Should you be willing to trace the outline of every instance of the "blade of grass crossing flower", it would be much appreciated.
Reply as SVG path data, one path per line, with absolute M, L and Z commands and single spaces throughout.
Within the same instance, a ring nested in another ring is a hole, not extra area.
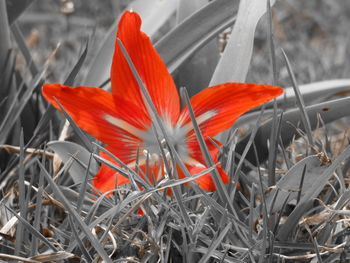
M 24 140 L 23 129 L 21 129 L 20 142 L 20 148 L 19 169 L 19 177 L 18 181 L 19 195 L 19 202 L 20 212 L 21 218 L 22 216 L 25 221 L 26 217 L 26 208 L 27 206 L 25 201 L 25 195 L 24 172 Z M 21 251 L 22 245 L 22 241 L 24 240 L 25 230 L 24 232 L 24 227 L 21 220 L 20 219 L 19 225 L 18 223 L 16 234 L 15 255 L 19 255 Z
M 309 143 L 309 144 L 314 146 L 314 143 L 311 130 L 312 131 L 311 127 L 310 120 L 306 112 L 305 105 L 303 98 L 298 87 L 296 79 L 291 67 L 289 60 L 283 49 L 282 48 L 282 53 L 284 57 L 289 75 L 291 79 L 294 90 L 296 97 L 296 101 L 299 108 L 301 112 L 301 118 Z
M 210 87 L 221 83 L 232 82 L 245 82 L 246 77 L 250 63 L 253 49 L 254 36 L 256 27 L 260 19 L 266 11 L 266 2 L 259 0 L 254 0 L 250 1 L 240 1 L 237 17 L 237 20 L 233 28 L 230 39 L 216 68 L 210 83 Z M 272 0 L 271 2 L 272 6 L 276 0 Z
M 79 226 L 91 243 L 94 248 L 101 257 L 102 259 L 108 263 L 112 263 L 112 261 L 109 257 L 106 252 L 101 246 L 98 240 L 94 237 L 89 228 L 82 220 L 75 210 L 75 208 L 71 205 L 55 182 L 51 177 L 50 175 L 42 165 L 39 161 L 38 164 L 44 173 L 44 175 L 49 184 L 49 185 L 58 198 L 64 205 L 67 210 L 74 220 Z
M 120 39 L 117 39 L 118 43 L 131 70 L 138 84 L 140 89 L 143 96 L 144 102 L 148 111 L 151 117 L 153 125 L 155 125 L 155 130 L 159 129 L 161 131 L 164 138 L 167 144 L 171 147 L 173 146 L 169 138 L 161 120 L 157 113 L 157 111 L 148 92 L 143 83 L 127 51 L 122 43 Z M 180 189 L 174 188 L 174 192 L 176 196 L 183 217 L 188 226 L 192 225 L 191 221 L 190 221 L 182 203 L 182 199 L 180 193 L 179 194 Z
M 137 182 L 143 186 L 147 189 L 149 189 L 151 186 L 142 180 L 140 177 L 136 176 L 135 178 L 129 173 L 125 171 L 121 168 L 109 161 L 104 159 L 98 155 L 94 154 L 94 158 L 98 160 L 98 161 L 119 173 L 123 176 L 128 178 L 134 187 L 134 190 L 138 190 L 139 188 L 136 183 Z
M 104 152 L 117 162 L 123 168 L 131 175 L 133 175 L 129 178 L 132 183 L 133 186 L 134 184 L 135 189 L 138 189 L 137 185 L 135 181 L 135 180 L 142 185 L 145 189 L 149 189 L 151 186 L 144 180 L 133 170 L 128 166 L 125 164 L 118 158 L 109 151 L 101 146 L 95 143 L 93 143 L 99 150 Z M 99 156 L 95 155 L 93 156 L 97 159 L 101 159 Z
M 5 206 L 10 212 L 14 214 L 27 230 L 29 232 L 33 235 L 34 235 L 39 239 L 49 248 L 56 252 L 59 250 L 52 244 L 51 244 L 49 240 L 48 240 L 37 230 L 25 219 L 9 207 L 7 206 Z M 18 251 L 17 249 L 16 251 Z M 18 232 L 18 229 L 17 230 Z
M 31 55 L 26 43 L 23 35 L 19 27 L 17 22 L 14 22 L 12 26 L 11 27 L 12 33 L 16 41 L 17 45 L 23 56 L 26 62 L 26 63 L 30 70 L 31 74 L 33 77 L 37 75 L 39 72 L 39 71 Z
M 88 150 L 88 151 L 93 152 L 93 150 L 92 145 L 90 141 L 87 137 L 78 126 L 66 111 L 56 98 L 55 97 L 55 101 L 60 108 L 62 112 L 66 118 L 69 122 L 73 129 L 76 133 L 83 144 Z
M 156 126 L 156 130 L 158 128 L 162 131 L 163 135 L 165 138 L 166 142 L 169 142 L 169 140 L 164 127 L 163 128 L 162 122 L 160 118 L 157 113 L 157 111 L 154 105 L 150 95 L 143 82 L 127 51 L 124 46 L 121 40 L 117 38 L 118 45 L 119 45 L 128 64 L 130 69 L 132 72 L 136 80 L 141 91 L 142 97 L 148 112 L 151 117 L 152 121 L 152 124 Z
M 207 167 L 215 166 L 215 164 L 212 159 L 202 134 L 196 121 L 194 113 L 191 105 L 190 102 L 186 88 L 182 88 L 180 92 L 183 97 L 184 97 L 186 104 L 188 108 L 189 114 L 193 125 L 197 140 L 198 140 L 202 154 L 203 154 Z M 217 170 L 216 168 L 211 174 L 217 189 L 217 193 L 218 193 L 222 202 L 229 207 L 230 212 L 235 214 L 235 210 L 232 205 L 229 198 L 227 191 L 223 183 Z

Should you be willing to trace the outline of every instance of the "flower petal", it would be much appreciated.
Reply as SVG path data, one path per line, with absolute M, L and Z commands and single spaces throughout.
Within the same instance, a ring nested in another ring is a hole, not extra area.
M 147 35 L 140 31 L 141 23 L 141 18 L 134 12 L 126 11 L 121 18 L 118 27 L 117 37 L 121 40 L 134 64 L 143 82 L 148 90 L 160 116 L 171 121 L 174 125 L 178 118 L 180 109 L 179 99 L 176 87 L 172 78 L 168 72 L 165 65 L 156 51 Z M 138 106 L 144 105 L 139 87 L 117 42 L 116 41 L 111 71 L 111 80 L 113 93 L 132 101 Z
M 115 189 L 116 186 L 119 186 L 130 182 L 129 179 L 123 176 L 106 165 L 102 164 L 100 169 L 95 176 L 93 180 L 93 186 L 97 189 L 102 193 L 104 193 L 109 191 Z M 119 166 L 119 164 L 114 161 L 114 159 L 104 152 L 101 151 L 99 155 L 103 158 L 113 163 L 114 164 Z
M 204 175 L 195 180 L 202 189 L 209 191 L 214 191 L 216 190 L 216 186 L 214 182 L 210 173 L 208 173 Z M 229 178 L 226 173 L 222 168 L 221 165 L 218 164 L 216 167 L 220 175 L 221 179 L 224 184 L 226 184 L 229 182 Z M 191 166 L 189 170 L 192 175 L 197 174 L 202 171 L 206 169 L 208 169 L 204 166 Z
M 151 123 L 148 115 L 130 102 L 126 101 L 122 98 L 113 96 L 112 94 L 101 89 L 88 87 L 80 87 L 74 88 L 57 84 L 44 84 L 43 89 L 43 95 L 54 107 L 59 108 L 54 98 L 56 98 L 77 124 L 81 128 L 102 142 L 108 144 L 122 161 L 126 163 L 135 160 L 137 149 L 141 142 L 139 138 Z
M 283 90 L 282 88 L 269 85 L 250 84 L 238 83 L 226 83 L 216 86 L 210 87 L 202 91 L 191 98 L 191 102 L 196 118 L 204 137 L 211 137 L 229 128 L 237 119 L 240 115 L 282 94 Z M 182 111 L 179 118 L 179 124 L 184 126 L 189 133 L 193 133 L 193 129 L 188 110 L 186 106 Z
M 194 160 L 202 164 L 205 164 L 205 160 L 203 156 L 202 152 L 200 148 L 199 143 L 195 134 L 191 134 L 186 140 L 187 140 L 187 144 L 189 151 L 189 157 Z M 222 144 L 218 141 L 213 138 L 211 138 L 217 145 L 217 146 L 210 140 L 206 138 L 205 142 L 209 151 L 211 156 L 214 163 L 217 163 L 219 158 L 219 150 L 216 146 L 223 147 L 222 146 Z
M 214 191 L 216 190 L 216 186 L 213 180 L 210 172 L 208 172 L 195 180 L 202 189 L 208 191 Z M 207 167 L 198 162 L 191 162 L 191 164 L 186 164 L 186 166 L 192 176 L 199 173 L 209 168 L 207 168 Z M 224 184 L 226 184 L 229 182 L 229 178 L 226 173 L 222 168 L 220 164 L 216 164 L 216 168 L 218 171 L 220 175 L 221 179 Z M 178 174 L 179 178 L 185 178 L 184 174 L 180 168 L 178 168 Z

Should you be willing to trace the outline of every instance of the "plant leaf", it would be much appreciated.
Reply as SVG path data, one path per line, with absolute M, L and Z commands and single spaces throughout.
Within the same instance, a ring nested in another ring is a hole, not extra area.
M 213 1 L 189 17 L 163 37 L 155 44 L 155 48 L 162 58 L 171 74 L 187 59 L 196 51 L 216 36 L 226 28 L 232 25 L 235 21 L 234 12 L 234 2 L 231 0 L 221 0 L 219 1 Z
M 350 155 L 350 146 L 347 146 L 343 152 L 333 161 L 331 165 L 324 170 L 321 174 L 318 174 L 317 180 L 314 180 L 312 186 L 308 188 L 305 192 L 304 196 L 301 198 L 300 202 L 297 206 L 289 216 L 286 221 L 281 228 L 278 234 L 277 238 L 280 240 L 284 240 L 288 237 L 289 233 L 293 230 L 301 217 L 305 212 L 305 211 L 309 209 L 313 202 L 315 197 L 317 197 L 329 180 L 336 168 L 338 168 L 344 160 L 345 161 Z
M 301 196 L 303 196 L 318 179 L 319 175 L 328 167 L 326 165 L 322 166 L 320 160 L 317 156 L 313 155 L 305 158 L 300 161 L 290 168 L 288 172 L 278 181 L 276 185 L 276 189 L 274 189 L 267 195 L 266 200 L 267 207 L 268 211 L 275 212 L 280 212 L 281 208 L 282 208 L 286 198 L 289 196 L 288 200 L 290 201 L 296 199 L 299 193 L 298 191 L 303 172 L 304 167 L 306 166 L 306 170 L 304 179 L 302 187 Z M 272 202 L 274 197 L 275 199 L 272 210 L 271 209 Z M 276 193 L 278 190 L 277 197 L 275 198 Z
M 208 87 L 209 82 L 212 75 L 219 59 L 219 48 L 216 40 L 214 39 L 207 43 L 202 47 L 178 69 L 178 74 L 176 74 L 175 80 L 178 87 L 187 87 L 188 92 L 190 97 L 191 97 L 202 90 Z M 193 13 L 205 5 L 208 2 L 205 0 L 193 0 L 195 1 L 180 0 L 177 15 L 177 22 L 180 23 Z
M 336 79 L 332 80 L 329 80 L 317 82 L 309 83 L 310 84 L 298 85 L 305 104 L 309 104 L 320 98 L 329 96 L 344 92 L 350 92 L 350 79 Z M 290 107 L 294 107 L 296 98 L 295 93 L 292 87 L 288 87 L 284 89 L 284 94 L 276 99 L 277 103 L 287 108 Z M 266 106 L 273 105 L 270 101 Z
M 76 159 L 80 160 L 80 163 L 74 161 L 69 171 L 74 183 L 82 183 L 84 180 L 86 172 L 86 167 L 88 167 L 90 156 L 90 152 L 86 149 L 78 144 L 72 142 L 62 141 L 52 141 L 47 144 L 49 148 L 51 148 L 62 160 L 65 164 L 74 154 Z M 97 173 L 99 166 L 95 159 L 91 159 L 90 168 L 90 172 L 93 174 Z M 81 166 L 84 165 L 85 167 Z
M 259 20 L 266 11 L 267 8 L 266 1 L 256 0 L 249 1 L 240 1 L 239 9 L 237 16 L 237 20 L 233 28 L 230 39 L 218 64 L 210 83 L 210 87 L 221 83 L 230 82 L 245 82 L 246 77 L 250 63 L 252 54 L 255 30 Z M 276 0 L 271 0 L 271 4 L 272 6 Z
M 350 109 L 349 105 L 350 101 L 349 97 L 343 98 L 329 101 L 306 107 L 306 112 L 309 117 L 312 131 L 317 127 L 318 113 L 326 125 L 331 122 L 350 115 Z M 300 114 L 299 109 L 295 108 L 290 110 L 289 110 L 283 114 L 283 119 L 281 125 L 281 135 L 284 145 L 289 145 L 294 136 L 299 137 L 294 127 L 297 127 L 300 120 Z M 260 127 L 255 137 L 254 142 L 259 150 L 258 154 L 260 162 L 266 161 L 268 154 L 268 148 L 267 141 L 270 135 L 272 127 L 272 119 Z M 249 134 L 237 144 L 236 151 L 241 154 L 244 150 L 249 138 Z M 256 164 L 256 162 L 253 150 L 252 149 L 247 153 L 246 159 L 253 164 Z
M 299 88 L 304 100 L 306 105 L 310 104 L 321 98 L 325 98 L 330 96 L 342 94 L 348 94 L 350 91 L 350 79 L 336 79 L 332 80 L 329 80 L 300 85 Z M 280 107 L 286 109 L 295 107 L 295 99 L 296 101 L 295 93 L 293 87 L 284 88 L 284 94 L 280 96 L 275 99 Z M 238 127 L 241 125 L 246 124 L 254 120 L 260 115 L 260 111 L 261 107 L 256 107 L 253 111 L 243 115 L 235 122 L 234 126 Z M 266 108 L 271 108 L 273 105 L 273 100 L 264 104 Z M 272 112 L 269 110 L 265 110 L 264 117 L 272 116 Z

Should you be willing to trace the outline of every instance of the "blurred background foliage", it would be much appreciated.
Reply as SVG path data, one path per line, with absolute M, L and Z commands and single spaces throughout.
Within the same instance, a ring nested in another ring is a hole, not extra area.
M 341 0 L 331 1 L 310 0 L 306 1 L 298 0 L 277 1 L 273 9 L 273 24 L 275 31 L 277 65 L 280 85 L 286 85 L 289 81 L 288 73 L 282 58 L 280 48 L 284 49 L 295 67 L 293 69 L 299 84 L 334 78 L 344 78 L 350 75 L 349 49 L 350 33 L 348 29 L 350 24 L 350 2 Z M 49 79 L 56 82 L 62 81 L 62 71 L 75 64 L 76 60 L 88 39 L 91 43 L 87 60 L 92 57 L 104 38 L 105 34 L 121 12 L 131 1 L 107 0 L 103 1 L 85 0 L 58 0 L 52 1 L 36 0 L 18 20 L 36 64 L 42 64 L 59 42 L 60 47 L 55 58 L 55 63 L 51 63 Z M 271 81 L 271 68 L 269 62 L 266 19 L 262 19 L 258 25 L 254 47 L 254 53 L 248 78 L 248 82 L 263 83 Z M 229 29 L 226 34 L 222 34 L 217 45 L 220 50 L 225 43 L 225 39 L 229 36 Z M 176 16 L 164 27 L 160 34 L 164 33 L 176 24 Z M 182 87 L 187 84 L 182 82 Z

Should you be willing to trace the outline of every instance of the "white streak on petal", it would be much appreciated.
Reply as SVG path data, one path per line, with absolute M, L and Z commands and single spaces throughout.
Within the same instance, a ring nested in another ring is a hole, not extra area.
M 135 136 L 141 139 L 144 133 L 143 131 L 137 128 L 125 121 L 107 114 L 105 116 L 104 114 L 104 119 L 112 125 L 124 130 Z
M 216 111 L 214 110 L 210 110 L 196 117 L 196 121 L 198 125 L 198 126 L 202 124 L 203 123 L 216 115 Z M 184 128 L 187 133 L 193 129 L 193 126 L 192 121 L 181 127 Z

